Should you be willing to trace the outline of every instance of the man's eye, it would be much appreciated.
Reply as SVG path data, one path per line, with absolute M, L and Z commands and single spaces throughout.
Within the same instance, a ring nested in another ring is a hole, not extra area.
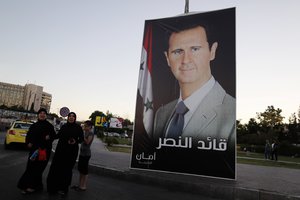
M 175 55 L 179 55 L 183 53 L 183 50 L 181 49 L 177 49 L 171 52 Z
M 197 47 L 192 47 L 191 49 L 193 52 L 198 51 L 199 51 L 201 47 L 199 46 L 195 46 Z

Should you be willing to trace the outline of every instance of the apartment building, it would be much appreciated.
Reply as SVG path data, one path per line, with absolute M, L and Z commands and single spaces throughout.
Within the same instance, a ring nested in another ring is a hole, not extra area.
M 45 108 L 49 113 L 50 109 L 52 99 L 52 95 L 43 91 L 43 87 L 33 84 L 27 84 L 24 86 L 7 83 L 0 82 L 0 106 L 3 105 L 10 107 L 15 106 L 24 108 L 26 110 L 32 110 L 36 112 L 41 108 Z

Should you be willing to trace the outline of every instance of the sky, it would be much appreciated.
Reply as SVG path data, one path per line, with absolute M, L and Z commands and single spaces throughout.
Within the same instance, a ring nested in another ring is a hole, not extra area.
M 145 20 L 176 16 L 184 13 L 185 0 L 88 0 L 0 0 L 0 82 L 4 82 L 21 85 L 31 83 L 43 86 L 45 92 L 52 94 L 51 113 L 58 113 L 60 108 L 65 106 L 77 113 L 79 120 L 87 120 L 94 110 L 107 111 L 124 118 L 134 120 L 139 67 L 141 54 L 144 24 Z M 201 12 L 236 7 L 236 43 L 237 97 L 237 118 L 246 124 L 250 118 L 256 118 L 256 112 L 263 112 L 271 105 L 282 110 L 286 123 L 293 112 L 297 113 L 300 105 L 299 78 L 300 58 L 300 28 L 298 19 L 300 18 L 300 1 L 296 0 L 230 0 L 189 0 L 189 12 Z

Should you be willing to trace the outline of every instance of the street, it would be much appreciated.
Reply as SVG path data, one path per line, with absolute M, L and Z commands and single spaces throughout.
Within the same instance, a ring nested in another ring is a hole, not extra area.
M 97 200 L 150 200 L 154 199 L 159 200 L 166 200 L 170 199 L 175 200 L 177 199 L 196 200 L 202 199 L 207 200 L 214 200 L 211 198 L 203 197 L 197 194 L 192 194 L 181 192 L 179 191 L 156 187 L 152 185 L 146 185 L 120 180 L 106 176 L 101 176 L 90 173 L 88 181 L 88 189 L 84 192 L 78 192 L 71 189 L 65 199 L 80 200 L 82 199 Z M 20 178 L 25 169 L 27 158 L 27 150 L 17 145 L 12 150 L 4 150 L 4 145 L 3 145 L 5 133 L 0 131 L 0 184 L 1 186 L 0 191 L 1 199 L 13 200 L 22 199 L 28 199 L 33 200 L 37 199 L 41 200 L 46 199 L 61 199 L 60 195 L 53 195 L 49 196 L 45 190 L 44 191 L 29 195 L 22 195 L 18 188 L 16 187 L 18 179 Z M 74 169 L 72 184 L 77 184 L 78 178 L 78 173 L 76 169 Z M 45 189 L 45 181 L 51 161 L 51 159 L 44 173 L 44 187 Z

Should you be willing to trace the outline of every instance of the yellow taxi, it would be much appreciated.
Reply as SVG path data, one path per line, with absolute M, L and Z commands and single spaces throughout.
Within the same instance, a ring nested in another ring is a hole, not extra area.
M 25 143 L 25 141 L 26 135 L 28 131 L 30 126 L 34 123 L 31 122 L 23 121 L 14 121 L 11 126 L 7 131 L 4 144 L 6 149 L 8 149 L 11 144 L 14 143 Z

